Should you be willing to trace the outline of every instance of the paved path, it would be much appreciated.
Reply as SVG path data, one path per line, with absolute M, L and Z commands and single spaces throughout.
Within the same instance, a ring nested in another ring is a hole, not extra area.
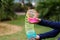
M 25 12 L 16 12 L 17 15 L 25 15 Z

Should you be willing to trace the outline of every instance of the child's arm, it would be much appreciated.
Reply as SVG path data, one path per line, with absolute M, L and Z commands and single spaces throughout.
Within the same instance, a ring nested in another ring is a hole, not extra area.
M 40 25 L 50 27 L 54 29 L 60 30 L 60 22 L 56 22 L 45 20 L 39 20 L 41 21 L 36 24 Z
M 52 31 L 41 34 L 38 34 L 40 38 L 40 39 L 51 38 L 57 36 L 57 35 L 60 31 L 58 30 L 52 30 Z

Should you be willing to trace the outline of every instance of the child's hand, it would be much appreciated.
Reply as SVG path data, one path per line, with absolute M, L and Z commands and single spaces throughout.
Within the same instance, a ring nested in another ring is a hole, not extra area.
M 36 40 L 39 40 L 40 38 L 38 34 L 36 37 Z

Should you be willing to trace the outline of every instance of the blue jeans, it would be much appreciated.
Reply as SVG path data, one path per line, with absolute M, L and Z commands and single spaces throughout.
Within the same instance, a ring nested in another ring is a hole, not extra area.
M 60 38 L 57 39 L 60 40 Z

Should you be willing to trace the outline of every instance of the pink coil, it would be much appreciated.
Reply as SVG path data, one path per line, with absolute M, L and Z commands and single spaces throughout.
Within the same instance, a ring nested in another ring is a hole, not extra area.
M 28 21 L 32 23 L 37 22 L 37 18 L 28 18 Z

